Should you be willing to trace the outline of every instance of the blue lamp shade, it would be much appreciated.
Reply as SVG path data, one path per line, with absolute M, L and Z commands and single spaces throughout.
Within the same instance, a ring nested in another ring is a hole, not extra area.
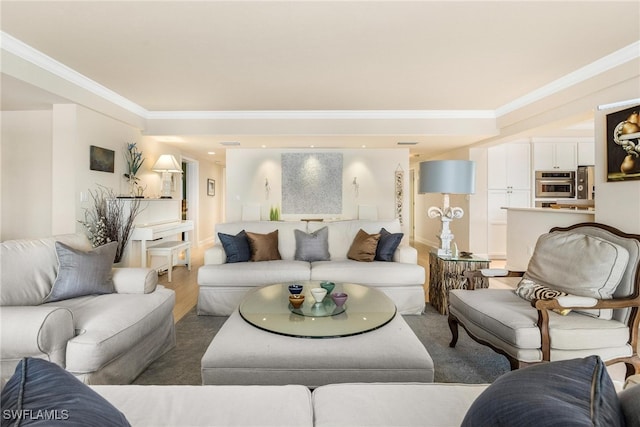
M 467 194 L 473 194 L 475 191 L 475 162 L 464 160 L 436 160 L 434 161 L 426 161 L 420 163 L 419 193 Z

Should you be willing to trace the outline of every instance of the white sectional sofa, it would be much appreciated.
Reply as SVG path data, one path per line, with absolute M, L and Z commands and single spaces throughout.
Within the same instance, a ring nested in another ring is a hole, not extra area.
M 405 236 L 395 252 L 391 262 L 380 261 L 362 262 L 347 258 L 347 254 L 356 235 L 360 229 L 370 234 L 379 233 L 383 228 L 392 234 L 402 232 L 398 219 L 385 221 L 348 220 L 344 221 L 264 221 L 224 223 L 216 225 L 216 241 L 213 247 L 206 250 L 204 256 L 204 265 L 198 269 L 199 294 L 197 310 L 200 315 L 229 315 L 236 309 L 246 292 L 255 287 L 274 283 L 311 280 L 323 280 L 364 284 L 374 287 L 386 293 L 395 303 L 400 314 L 420 314 L 424 308 L 424 290 L 425 272 L 423 267 L 417 264 L 417 250 L 409 245 Z M 242 231 L 265 234 L 278 230 L 278 249 L 282 259 L 266 261 L 226 263 L 227 256 L 217 233 L 236 235 Z M 295 229 L 311 234 L 324 227 L 328 228 L 328 248 L 331 260 L 308 262 L 295 259 L 296 247 Z
M 65 368 L 87 384 L 128 384 L 156 359 L 175 346 L 175 331 L 172 311 L 175 304 L 175 292 L 157 285 L 157 273 L 153 269 L 131 268 L 111 269 L 115 292 L 97 295 L 88 295 L 51 302 L 45 302 L 58 275 L 59 263 L 55 243 L 61 242 L 75 249 L 91 251 L 91 244 L 84 235 L 71 234 L 46 238 L 5 241 L 1 245 L 1 291 L 0 295 L 1 345 L 0 353 L 2 379 L 11 376 L 18 362 L 26 356 L 45 359 Z M 110 263 L 104 268 L 112 268 Z

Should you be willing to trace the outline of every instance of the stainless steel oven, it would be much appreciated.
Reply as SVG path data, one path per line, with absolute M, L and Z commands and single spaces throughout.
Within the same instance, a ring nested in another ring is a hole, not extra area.
M 536 198 L 575 198 L 575 171 L 536 171 L 535 176 Z

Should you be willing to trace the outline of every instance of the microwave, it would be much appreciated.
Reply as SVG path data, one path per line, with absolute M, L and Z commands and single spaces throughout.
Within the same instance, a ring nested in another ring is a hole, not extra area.
M 575 192 L 576 174 L 574 171 L 536 171 L 535 178 L 535 198 L 574 198 L 576 194 Z

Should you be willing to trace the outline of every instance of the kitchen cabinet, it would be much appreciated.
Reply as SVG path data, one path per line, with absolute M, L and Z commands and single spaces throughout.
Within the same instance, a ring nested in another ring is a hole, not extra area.
M 594 142 L 577 142 L 577 164 L 580 166 L 584 166 L 595 165 L 595 146 Z
M 534 170 L 539 171 L 547 171 L 560 170 L 575 171 L 578 165 L 577 158 L 577 143 L 573 142 L 562 142 L 558 143 L 546 142 L 537 142 L 533 144 L 533 156 Z
M 509 143 L 491 147 L 488 150 L 488 189 L 523 189 L 530 190 L 530 182 L 531 178 L 530 165 L 530 144 L 526 143 Z
M 488 172 L 487 181 L 488 188 L 487 195 L 488 244 L 487 253 L 494 258 L 506 258 L 507 219 L 504 207 L 531 207 L 531 149 L 529 143 L 508 143 L 488 148 L 487 167 Z

